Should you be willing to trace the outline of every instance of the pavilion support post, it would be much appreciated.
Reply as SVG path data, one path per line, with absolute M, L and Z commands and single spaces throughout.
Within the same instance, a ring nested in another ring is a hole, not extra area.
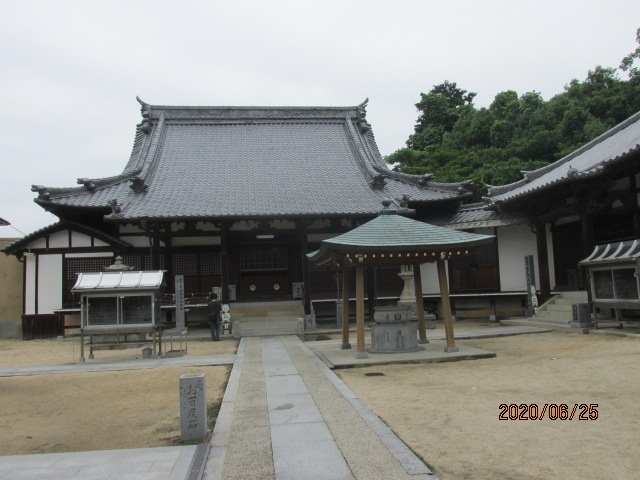
M 343 264 L 342 271 L 342 342 L 341 349 L 351 349 L 351 346 L 349 336 L 349 295 L 350 291 L 349 284 L 350 280 L 349 267 Z
M 357 346 L 355 359 L 369 358 L 365 349 L 364 314 L 364 267 L 362 263 L 357 263 L 356 268 L 356 313 L 357 335 Z
M 446 346 L 444 350 L 446 353 L 460 351 L 455 345 L 455 342 L 452 317 L 451 314 L 451 309 L 445 264 L 444 260 L 440 259 L 437 262 L 437 267 L 441 296 L 442 310 L 444 319 L 446 340 Z
M 417 319 L 419 338 L 418 343 L 423 344 L 429 343 L 426 334 L 426 325 L 422 292 L 421 268 L 419 263 L 413 264 L 414 280 L 415 293 L 417 312 Z
M 376 276 L 375 267 L 372 265 L 365 267 L 365 274 L 367 282 L 367 306 L 369 320 L 374 318 L 376 303 L 377 303 L 376 294 Z

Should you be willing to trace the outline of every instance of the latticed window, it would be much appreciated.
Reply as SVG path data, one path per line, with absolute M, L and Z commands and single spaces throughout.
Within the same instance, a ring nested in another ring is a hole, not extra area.
M 499 282 L 497 245 L 495 241 L 493 243 L 472 248 L 468 255 L 450 259 L 448 263 L 449 269 L 449 278 L 450 288 L 452 292 L 468 292 L 481 290 L 488 291 L 498 290 L 500 286 Z
M 490 244 L 473 247 L 471 254 L 453 258 L 449 260 L 449 265 L 458 268 L 487 267 L 491 267 L 497 265 L 498 261 L 496 244 Z
M 110 257 L 86 257 L 84 258 L 65 258 L 64 270 L 65 286 L 63 297 L 63 304 L 66 306 L 76 306 L 73 299 L 73 295 L 71 291 L 77 280 L 79 273 L 101 272 L 105 271 L 105 268 L 113 263 L 113 259 Z
M 245 271 L 272 270 L 286 270 L 288 267 L 288 253 L 285 245 L 248 245 L 243 248 L 241 258 L 241 269 Z
M 185 292 L 190 293 L 201 293 L 210 291 L 214 287 L 219 287 L 221 283 L 221 260 L 219 252 L 178 252 L 173 254 L 173 271 L 174 275 L 184 275 Z
M 198 253 L 177 253 L 173 255 L 173 262 L 174 274 L 179 275 L 198 275 Z
M 66 258 L 66 280 L 76 282 L 78 273 L 95 272 L 101 272 L 105 271 L 105 268 L 113 263 L 113 259 L 110 257 L 96 257 L 92 258 Z
M 221 275 L 221 262 L 219 253 L 200 253 L 200 257 L 201 275 Z

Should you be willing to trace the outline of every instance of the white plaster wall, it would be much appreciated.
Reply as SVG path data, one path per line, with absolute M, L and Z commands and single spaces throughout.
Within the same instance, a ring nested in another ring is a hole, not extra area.
M 56 232 L 49 236 L 49 248 L 69 248 L 69 233 L 67 229 L 62 231 Z
M 440 294 L 439 280 L 438 279 L 437 264 L 433 262 L 421 264 L 421 269 L 422 291 L 423 294 Z
M 38 260 L 38 314 L 51 314 L 54 310 L 62 307 L 62 267 L 63 263 L 61 254 L 51 255 L 39 255 Z
M 25 259 L 26 266 L 25 267 L 25 288 L 24 297 L 25 299 L 24 314 L 35 314 L 36 273 L 36 268 L 37 256 L 32 256 L 30 257 L 26 256 Z
M 525 257 L 529 255 L 534 255 L 535 275 L 535 279 L 536 285 L 539 285 L 539 274 L 537 267 L 537 257 L 536 238 L 528 225 L 517 225 L 515 226 L 501 227 L 497 229 L 497 235 L 500 279 L 500 289 L 504 292 L 526 290 L 526 274 Z
M 148 248 L 149 246 L 149 241 L 147 237 L 141 236 L 130 236 L 132 237 L 126 236 L 127 237 L 122 237 L 120 238 L 134 247 L 144 247 Z
M 101 247 L 108 246 L 109 244 L 100 240 L 96 238 L 94 240 L 94 246 L 97 247 Z
M 83 247 L 91 247 L 91 237 L 87 235 L 78 232 L 72 231 L 71 238 L 72 243 L 72 247 L 76 248 Z
M 28 248 L 35 248 L 33 249 L 40 248 L 46 248 L 47 244 L 45 238 L 39 238 L 29 243 Z

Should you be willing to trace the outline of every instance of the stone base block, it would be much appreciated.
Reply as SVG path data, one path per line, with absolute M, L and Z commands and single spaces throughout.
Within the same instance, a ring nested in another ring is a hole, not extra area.
M 404 324 L 403 323 L 388 325 L 375 325 L 371 327 L 371 348 L 367 350 L 372 353 L 396 353 L 417 351 L 423 348 L 418 346 L 417 335 L 417 325 L 414 323 Z

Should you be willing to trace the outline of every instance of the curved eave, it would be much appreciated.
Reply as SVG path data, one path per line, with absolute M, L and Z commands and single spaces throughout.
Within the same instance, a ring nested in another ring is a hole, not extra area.
M 437 260 L 466 255 L 469 248 L 493 242 L 494 236 L 478 234 L 477 238 L 462 242 L 434 244 L 400 244 L 390 245 L 368 244 L 347 244 L 332 242 L 328 240 L 323 241 L 317 251 L 306 254 L 309 260 L 319 264 L 335 261 L 339 262 L 346 258 L 355 259 L 362 255 L 367 264 L 384 263 L 404 264 L 417 262 L 422 263 L 432 262 Z
M 1 250 L 8 255 L 19 255 L 26 248 L 29 243 L 39 238 L 64 230 L 72 230 L 98 239 L 117 249 L 124 250 L 131 248 L 130 244 L 98 230 L 76 222 L 70 221 L 62 221 L 38 230 L 6 246 Z
M 495 203 L 505 204 L 518 201 L 530 196 L 539 194 L 553 188 L 581 181 L 596 178 L 604 172 L 618 168 L 619 164 L 640 153 L 640 144 L 636 144 L 627 150 L 614 156 L 604 157 L 598 162 L 590 165 L 582 170 L 572 168 L 570 162 L 589 150 L 587 147 L 593 147 L 593 142 L 564 158 L 546 166 L 537 171 L 527 173 L 524 178 L 509 185 L 490 187 L 488 197 Z M 566 172 L 546 182 L 536 186 L 532 184 L 554 171 L 560 171 L 563 167 L 567 168 Z
M 61 212 L 72 212 L 77 210 L 81 211 L 85 214 L 89 212 L 101 213 L 105 214 L 110 211 L 110 207 L 106 205 L 102 206 L 98 205 L 75 205 L 63 203 L 59 203 L 54 200 L 46 200 L 39 198 L 35 198 L 34 201 L 36 203 L 45 210 L 52 213 Z

